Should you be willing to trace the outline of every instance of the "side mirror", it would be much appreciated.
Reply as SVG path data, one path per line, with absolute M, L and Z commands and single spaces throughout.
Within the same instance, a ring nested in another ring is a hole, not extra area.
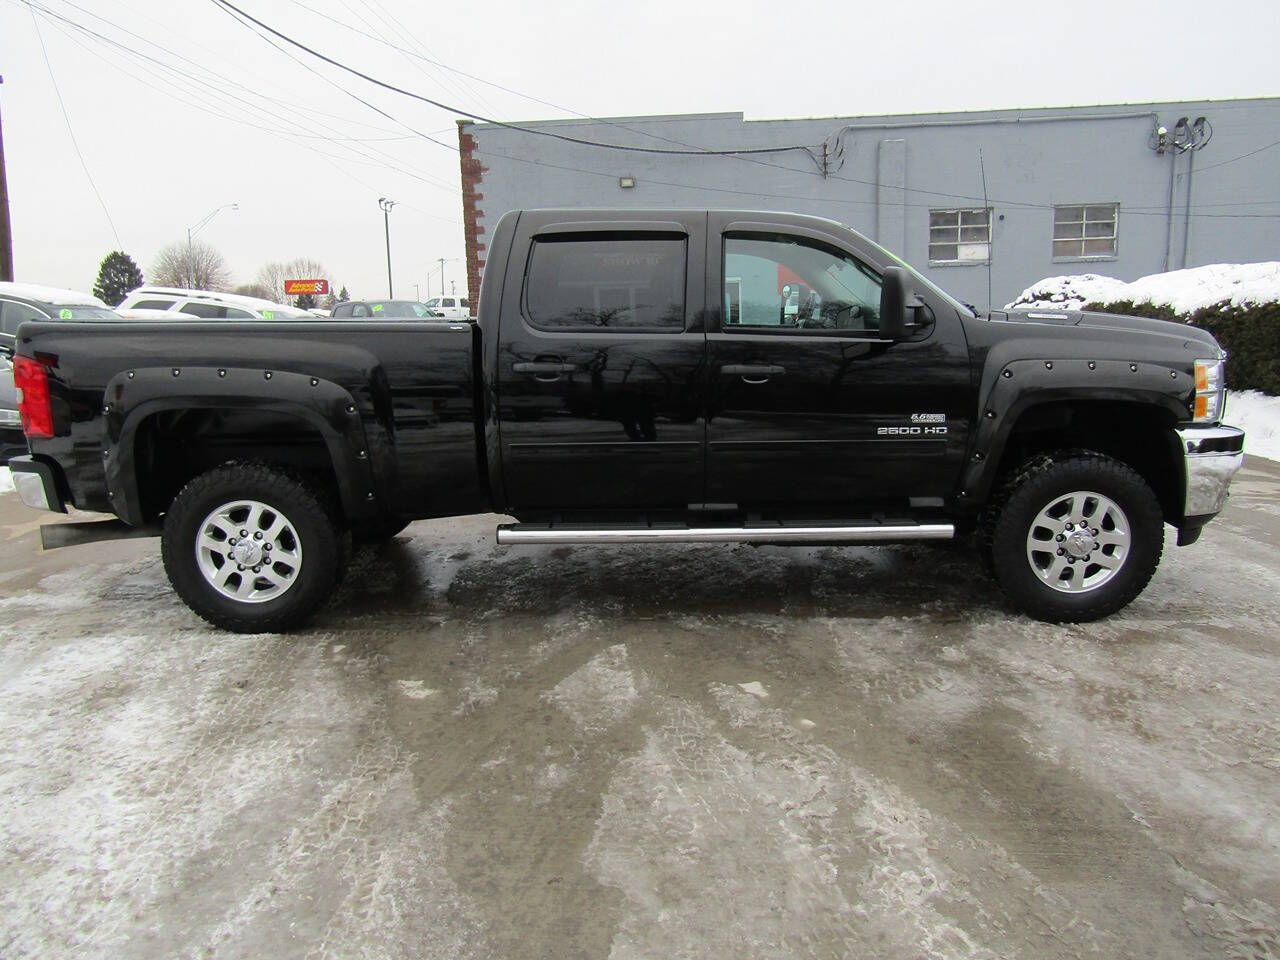
M 898 341 L 905 338 L 912 319 L 907 317 L 908 310 L 912 309 L 913 293 L 911 287 L 911 278 L 907 271 L 900 267 L 886 267 L 882 275 L 879 334 L 881 339 Z

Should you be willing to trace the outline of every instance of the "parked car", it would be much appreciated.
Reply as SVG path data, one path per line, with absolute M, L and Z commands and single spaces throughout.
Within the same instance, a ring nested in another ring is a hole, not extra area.
M 444 314 L 416 301 L 396 300 L 374 300 L 372 301 L 346 301 L 335 305 L 331 314 L 332 318 L 357 318 L 380 319 L 403 318 L 434 319 L 444 318 Z
M 11 457 L 27 454 L 28 449 L 19 414 L 16 390 L 12 376 L 12 365 L 7 355 L 0 353 L 0 466 L 6 465 Z
M 237 631 L 283 630 L 302 620 L 335 592 L 349 539 L 389 537 L 411 520 L 491 511 L 516 517 L 496 530 L 499 544 L 767 543 L 831 545 L 966 538 L 1015 605 L 1032 616 L 1054 622 L 1096 620 L 1125 606 L 1146 587 L 1162 555 L 1166 522 L 1190 545 L 1222 507 L 1243 457 L 1243 431 L 1223 424 L 1224 354 L 1210 333 L 1184 324 L 1088 312 L 1049 310 L 974 312 L 868 239 L 829 220 L 774 212 L 589 210 L 514 211 L 501 218 L 491 237 L 477 324 L 416 319 L 385 326 L 345 321 L 144 324 L 24 323 L 15 368 L 31 455 L 10 462 L 23 502 L 59 511 L 71 503 L 158 532 L 169 581 L 191 609 L 214 624 Z
M 22 431 L 9 356 L 14 352 L 17 328 L 26 320 L 119 319 L 100 299 L 88 293 L 24 283 L 0 282 L 0 465 L 6 464 L 11 457 L 27 453 L 27 444 Z
M 226 293 L 154 286 L 142 286 L 130 292 L 116 308 L 123 313 L 135 309 L 171 311 L 205 319 L 312 319 L 312 315 L 305 310 L 259 298 Z
M 426 301 L 425 305 L 431 309 L 450 319 L 460 319 L 465 320 L 470 318 L 471 314 L 468 297 L 448 296 L 432 298 Z

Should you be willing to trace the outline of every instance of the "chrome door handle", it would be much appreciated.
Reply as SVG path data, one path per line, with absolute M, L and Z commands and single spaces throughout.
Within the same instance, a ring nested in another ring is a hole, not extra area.
M 720 372 L 725 375 L 734 375 L 741 376 L 744 382 L 754 384 L 761 384 L 767 382 L 771 376 L 777 376 L 785 374 L 785 368 L 777 365 L 757 364 L 727 364 L 720 367 Z
M 532 374 L 538 380 L 542 382 L 553 382 L 559 379 L 562 374 L 575 372 L 578 365 L 556 361 L 532 361 L 514 363 L 512 368 L 515 373 Z

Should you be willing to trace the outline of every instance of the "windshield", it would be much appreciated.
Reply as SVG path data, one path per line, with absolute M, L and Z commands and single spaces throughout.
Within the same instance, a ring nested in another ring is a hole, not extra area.
M 380 301 L 370 303 L 370 312 L 373 317 L 410 317 L 429 318 L 437 315 L 425 305 L 414 301 Z
M 957 299 L 935 284 L 904 260 L 868 238 L 860 234 L 862 239 L 896 264 L 906 269 L 917 283 L 926 288 L 949 303 L 964 315 L 977 316 L 976 310 Z
M 48 306 L 48 310 L 55 319 L 68 320 L 97 319 L 107 319 L 118 320 L 123 318 L 113 310 L 107 308 L 90 305 L 66 305 L 54 304 Z

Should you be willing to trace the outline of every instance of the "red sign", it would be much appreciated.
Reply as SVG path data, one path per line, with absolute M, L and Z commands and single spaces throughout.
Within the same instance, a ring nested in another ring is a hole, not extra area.
M 285 294 L 291 296 L 307 294 L 324 295 L 330 291 L 327 279 L 286 279 L 285 284 Z

